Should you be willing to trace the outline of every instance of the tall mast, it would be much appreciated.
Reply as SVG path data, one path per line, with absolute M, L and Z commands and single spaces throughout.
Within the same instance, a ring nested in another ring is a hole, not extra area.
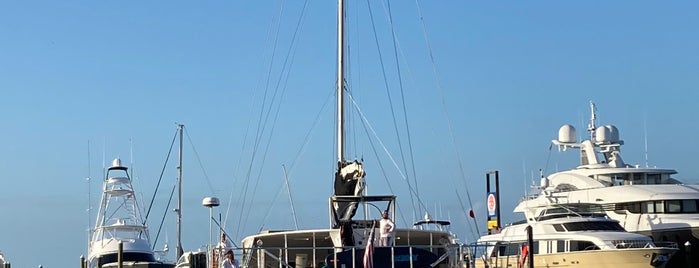
M 183 130 L 184 124 L 178 124 L 179 134 L 179 160 L 177 169 L 178 171 L 178 194 L 177 217 L 177 260 L 183 255 L 183 251 L 181 237 L 181 232 L 182 214 L 181 210 L 182 206 L 182 169 L 183 147 Z
M 337 84 L 337 104 L 338 110 L 337 139 L 338 137 L 337 143 L 338 163 L 342 163 L 344 160 L 344 110 L 343 104 L 344 100 L 343 95 L 344 73 L 344 0 L 338 0 L 338 12 L 337 16 L 338 22 L 338 52 L 337 69 L 338 73 Z

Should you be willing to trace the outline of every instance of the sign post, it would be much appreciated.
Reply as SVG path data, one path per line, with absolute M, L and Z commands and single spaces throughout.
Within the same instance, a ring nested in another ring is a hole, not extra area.
M 487 202 L 487 208 L 488 210 L 487 217 L 488 223 L 487 221 L 488 234 L 498 233 L 501 228 L 500 220 L 499 191 L 499 172 L 496 170 L 492 171 L 486 172 L 486 180 Z M 495 191 L 491 191 L 491 186 L 490 175 L 494 173 L 495 181 Z

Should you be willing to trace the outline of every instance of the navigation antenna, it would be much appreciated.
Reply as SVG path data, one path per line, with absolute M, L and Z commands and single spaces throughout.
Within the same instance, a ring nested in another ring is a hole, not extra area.
M 89 257 L 90 251 L 90 244 L 92 233 L 91 222 L 92 218 L 91 213 L 91 207 L 92 203 L 91 198 L 91 177 L 90 170 L 91 172 L 90 159 L 90 142 L 88 139 L 87 146 L 87 156 L 88 160 L 87 165 L 87 171 L 88 175 L 86 179 L 88 192 L 87 193 L 88 202 L 87 211 L 87 219 L 88 217 L 87 224 L 88 222 L 87 229 L 87 251 Z
M 181 237 L 181 232 L 182 214 L 181 210 L 182 206 L 182 167 L 183 145 L 183 132 L 184 124 L 178 124 L 179 136 L 179 162 L 177 167 L 178 175 L 178 202 L 176 211 L 177 213 L 177 246 L 176 251 L 178 260 L 183 255 L 183 251 Z
M 644 116 L 644 151 L 645 163 L 645 167 L 647 168 L 649 167 L 648 154 L 648 142 L 647 123 L 647 119 L 645 115 Z
M 596 107 L 594 102 L 592 101 L 590 101 L 591 117 L 590 122 L 588 126 L 588 130 L 590 134 L 590 141 L 593 142 L 595 141 L 595 133 L 596 127 L 595 123 L 596 119 Z

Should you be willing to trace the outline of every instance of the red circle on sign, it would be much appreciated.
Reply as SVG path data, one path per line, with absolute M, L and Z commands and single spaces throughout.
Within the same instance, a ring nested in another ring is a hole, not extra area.
M 492 194 L 492 193 L 488 195 L 487 202 L 487 206 L 489 214 L 492 215 L 495 213 L 496 207 L 496 202 L 494 194 Z

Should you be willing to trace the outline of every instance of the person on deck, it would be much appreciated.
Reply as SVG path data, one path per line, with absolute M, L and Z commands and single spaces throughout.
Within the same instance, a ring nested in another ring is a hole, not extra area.
M 218 246 L 221 251 L 222 252 L 226 252 L 233 249 L 233 245 L 232 244 L 227 238 L 225 233 L 224 232 L 221 236 L 221 241 Z
M 395 226 L 391 219 L 388 216 L 388 211 L 383 211 L 382 216 L 382 218 L 379 223 L 380 231 L 380 237 L 379 246 L 392 246 L 393 244 L 392 240 L 393 236 L 393 233 Z
M 226 252 L 226 253 L 224 261 L 221 263 L 221 267 L 224 268 L 238 268 L 239 266 L 235 259 L 234 260 L 234 255 L 232 250 L 230 250 Z

